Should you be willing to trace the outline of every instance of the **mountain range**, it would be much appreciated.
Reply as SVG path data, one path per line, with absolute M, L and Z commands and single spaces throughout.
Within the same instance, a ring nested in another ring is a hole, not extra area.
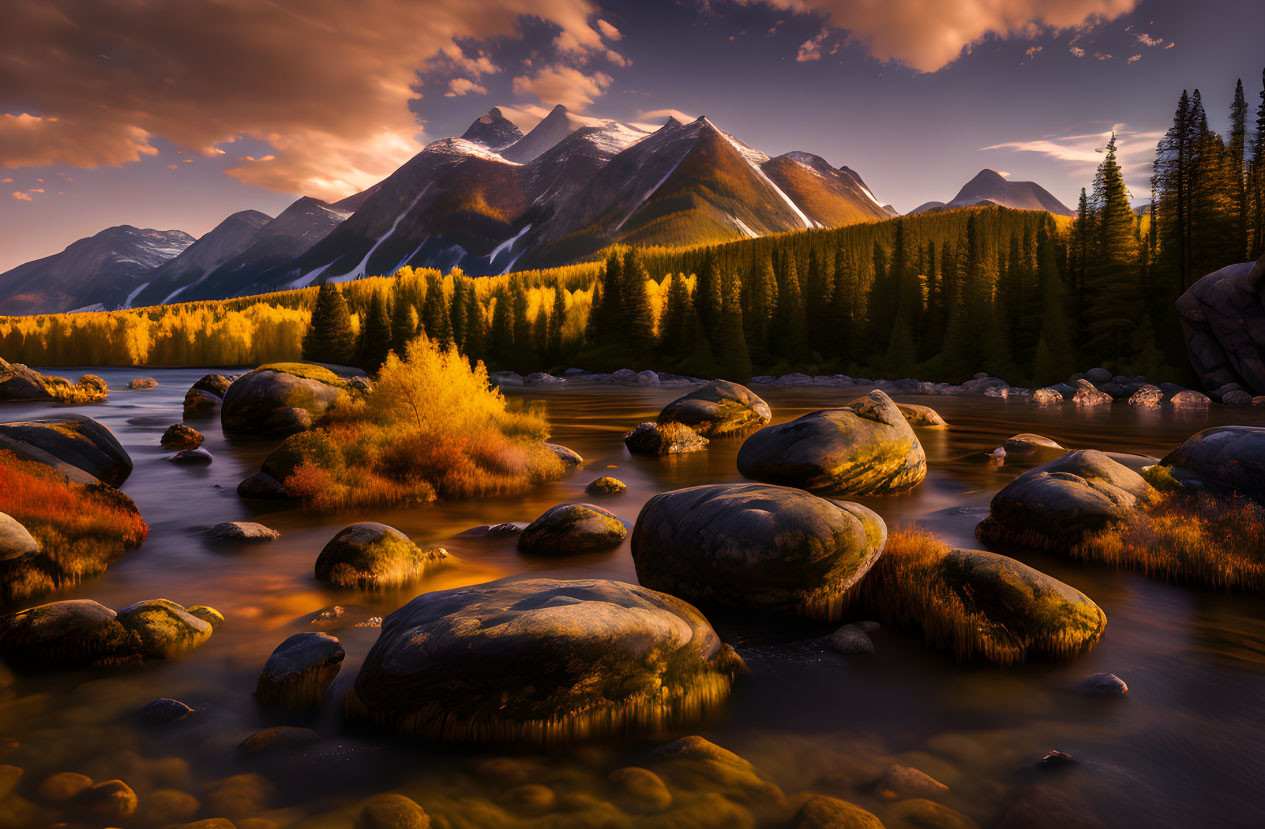
M 461 136 L 434 141 L 378 184 L 334 204 L 303 196 L 274 218 L 252 209 L 232 214 L 196 241 L 184 232 L 115 227 L 74 243 L 64 251 L 0 274 L 0 315 L 121 308 L 232 297 L 394 272 L 402 266 L 455 268 L 477 276 L 573 262 L 615 243 L 676 246 L 716 243 L 800 229 L 824 228 L 885 219 L 899 214 L 879 201 L 855 171 L 801 151 L 771 157 L 717 128 L 706 116 L 684 123 L 670 117 L 659 129 L 580 116 L 558 105 L 526 135 L 496 107 L 474 121 Z M 1068 210 L 1038 184 L 1009 181 L 988 169 L 967 184 L 951 203 L 922 205 L 918 211 L 987 203 L 1066 214 Z

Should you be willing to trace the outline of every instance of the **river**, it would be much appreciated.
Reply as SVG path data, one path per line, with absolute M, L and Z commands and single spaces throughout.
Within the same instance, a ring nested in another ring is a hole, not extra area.
M 631 525 L 646 500 L 658 492 L 696 484 L 739 480 L 734 459 L 742 439 L 716 439 L 705 453 L 659 459 L 628 456 L 620 437 L 682 391 L 634 386 L 511 390 L 509 396 L 545 406 L 555 439 L 586 457 L 584 468 L 521 496 L 324 516 L 238 499 L 234 487 L 257 468 L 272 444 L 225 439 L 216 418 L 194 421 L 215 461 L 207 468 L 171 465 L 158 436 L 180 417 L 184 391 L 209 369 L 95 369 L 116 390 L 136 376 L 153 376 L 160 385 L 150 391 L 113 391 L 106 403 L 56 410 L 86 413 L 107 425 L 131 454 L 136 469 L 122 488 L 137 503 L 151 530 L 145 545 L 114 562 L 105 575 L 50 598 L 88 597 L 115 608 L 158 597 L 218 608 L 228 620 L 202 648 L 178 660 L 132 668 L 20 677 L 0 710 L 0 762 L 25 767 L 28 783 L 65 769 L 134 782 L 144 804 L 147 789 L 176 787 L 203 800 L 199 817 L 215 817 L 224 800 L 216 781 L 245 772 L 261 774 L 272 788 L 260 810 L 282 825 L 328 813 L 342 815 L 368 793 L 400 790 L 442 814 L 461 796 L 496 800 L 498 780 L 470 771 L 497 751 L 402 744 L 345 729 L 330 702 L 314 724 L 323 741 L 283 760 L 243 761 L 234 747 L 256 729 L 288 721 L 257 708 L 250 693 L 271 649 L 292 633 L 310 629 L 308 615 L 335 602 L 351 608 L 347 619 L 386 615 L 416 593 L 523 573 L 637 580 L 627 542 L 613 552 L 547 560 L 523 558 L 510 540 L 457 538 L 458 532 L 479 524 L 531 520 L 554 504 L 586 500 L 584 484 L 607 473 L 627 483 L 627 493 L 597 501 Z M 753 672 L 737 685 L 727 711 L 690 730 L 744 756 L 788 793 L 815 790 L 840 794 L 884 816 L 889 805 L 861 790 L 863 775 L 892 761 L 918 767 L 951 786 L 941 801 L 985 826 L 1026 785 L 1044 783 L 1110 826 L 1265 826 L 1265 604 L 1260 597 L 1180 586 L 1047 555 L 1026 555 L 1022 560 L 1083 590 L 1105 610 L 1109 624 L 1097 648 L 1076 660 L 1009 667 L 962 666 L 926 647 L 918 635 L 885 628 L 874 634 L 875 656 L 841 656 L 812 641 L 830 629 L 713 616 L 717 629 L 745 658 Z M 998 398 L 897 397 L 936 408 L 953 427 L 948 431 L 919 431 L 930 462 L 927 480 L 905 496 L 862 500 L 892 525 L 917 521 L 957 546 L 977 546 L 972 533 L 992 495 L 1024 467 L 988 462 L 981 455 L 1017 432 L 1039 432 L 1068 446 L 1162 455 L 1198 429 L 1231 422 L 1265 426 L 1262 410 L 1140 411 L 1121 404 L 1099 410 L 1039 409 Z M 315 556 L 339 528 L 362 519 L 395 525 L 420 544 L 448 547 L 456 563 L 405 594 L 370 596 L 326 588 L 313 578 Z M 584 790 L 586 774 L 620 756 L 635 760 L 671 735 L 548 752 L 549 777 Z M 865 389 L 805 388 L 756 389 L 771 405 L 776 423 L 851 400 Z M 282 532 L 280 540 L 231 553 L 207 546 L 197 534 L 208 525 L 231 520 L 257 520 Z M 175 697 L 197 709 L 180 727 L 155 731 L 137 724 L 132 713 L 156 697 Z M 378 630 L 348 625 L 336 631 L 348 655 L 330 698 L 341 699 Z M 1077 691 L 1079 680 L 1094 672 L 1115 672 L 1131 687 L 1124 699 L 1089 698 Z M 1080 765 L 1056 772 L 1037 769 L 1036 760 L 1056 747 L 1080 759 Z M 47 412 L 52 408 L 18 403 L 0 410 L 5 421 Z

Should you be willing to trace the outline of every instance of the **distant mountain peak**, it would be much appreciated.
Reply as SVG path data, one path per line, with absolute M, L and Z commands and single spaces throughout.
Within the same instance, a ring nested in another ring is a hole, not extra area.
M 1031 181 L 1016 181 L 1003 176 L 996 170 L 985 168 L 979 172 L 962 187 L 954 198 L 947 203 L 929 202 L 916 208 L 913 212 L 925 212 L 933 210 L 950 209 L 983 205 L 997 205 L 1013 209 L 1044 210 L 1057 215 L 1070 216 L 1072 211 L 1040 185 Z
M 461 139 L 482 145 L 497 152 L 511 145 L 523 137 L 521 130 L 512 122 L 506 118 L 499 107 L 494 107 L 474 121 L 461 137 Z

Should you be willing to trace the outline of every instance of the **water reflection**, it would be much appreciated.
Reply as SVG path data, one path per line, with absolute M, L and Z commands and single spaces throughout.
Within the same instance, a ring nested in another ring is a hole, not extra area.
M 280 762 L 242 760 L 235 746 L 255 729 L 286 720 L 257 709 L 251 696 L 259 669 L 276 643 L 309 625 L 311 613 L 336 602 L 352 608 L 336 632 L 348 654 L 333 697 L 347 687 L 378 632 L 353 621 L 388 613 L 420 590 L 441 589 L 521 573 L 637 580 L 628 548 L 558 560 L 521 557 L 510 539 L 461 538 L 457 533 L 480 524 L 531 520 L 557 502 L 594 500 L 583 487 L 598 476 L 613 475 L 629 486 L 626 494 L 597 500 L 631 525 L 647 499 L 668 488 L 735 480 L 738 439 L 715 439 L 708 452 L 666 459 L 629 457 L 619 438 L 680 393 L 670 389 L 604 387 L 510 393 L 546 408 L 557 440 L 585 456 L 585 468 L 522 496 L 324 516 L 236 498 L 236 483 L 257 469 L 271 444 L 224 438 L 214 418 L 194 422 L 216 460 L 208 467 L 172 466 L 157 439 L 180 416 L 183 393 L 205 370 L 153 370 L 157 390 L 113 393 L 106 404 L 73 408 L 109 425 L 137 465 L 125 487 L 152 527 L 148 542 L 113 565 L 105 576 L 57 596 L 92 598 L 114 608 L 152 597 L 217 607 L 228 620 L 207 645 L 184 659 L 132 669 L 23 677 L 0 709 L 0 734 L 18 741 L 0 761 L 23 766 L 32 780 L 67 769 L 156 789 L 197 791 L 205 807 L 254 797 L 282 823 L 313 813 L 346 808 L 362 795 L 391 788 L 441 805 L 462 795 L 498 797 L 499 778 L 485 769 L 482 752 L 425 750 L 343 730 L 333 705 L 313 725 L 326 739 L 318 752 Z M 1018 786 L 1040 781 L 1077 796 L 1110 825 L 1262 825 L 1265 670 L 1265 612 L 1259 598 L 1170 585 L 1045 554 L 1024 554 L 1023 560 L 1086 591 L 1109 615 L 1107 632 L 1095 651 L 1072 663 L 1039 663 L 1006 670 L 956 664 L 909 635 L 885 628 L 874 635 L 876 656 L 845 659 L 813 642 L 825 629 L 721 615 L 712 620 L 749 662 L 753 675 L 737 688 L 728 712 L 697 730 L 745 756 L 790 792 L 812 789 L 855 797 L 855 782 L 894 760 L 916 766 L 951 786 L 945 803 L 985 824 Z M 954 428 L 920 433 L 931 466 L 926 482 L 903 497 L 862 499 L 893 525 L 917 520 L 955 545 L 974 546 L 973 530 L 992 496 L 1030 462 L 1017 456 L 998 465 L 983 456 L 1015 432 L 1036 432 L 1070 446 L 1161 456 L 1198 428 L 1230 422 L 1265 424 L 1259 411 L 1147 411 L 1124 406 L 1035 408 L 998 398 L 905 398 L 935 407 Z M 340 527 L 358 520 L 382 520 L 424 545 L 444 545 L 454 561 L 413 590 L 373 596 L 334 590 L 315 581 L 312 568 L 319 549 Z M 566 778 L 582 789 L 594 769 L 645 752 L 638 740 L 550 753 L 539 774 Z M 850 401 L 862 392 L 812 387 L 763 391 L 779 422 Z M 275 543 L 229 551 L 204 544 L 198 530 L 226 520 L 258 520 L 284 533 Z M 199 711 L 179 728 L 157 733 L 137 725 L 132 713 L 159 695 L 180 698 Z M 1088 700 L 1074 691 L 1082 676 L 1103 670 L 1124 676 L 1132 692 L 1123 700 Z M 1033 761 L 1055 746 L 1083 759 L 1083 765 L 1053 778 L 1033 771 Z M 264 775 L 223 792 L 218 781 L 244 772 Z M 43 407 L 16 405 L 0 412 L 8 420 L 45 411 Z M 98 369 L 116 389 L 136 373 Z

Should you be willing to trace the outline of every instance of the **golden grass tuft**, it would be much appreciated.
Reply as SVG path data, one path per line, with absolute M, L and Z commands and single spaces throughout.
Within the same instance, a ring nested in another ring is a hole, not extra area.
M 302 499 L 307 508 L 324 511 L 361 507 L 420 503 L 440 498 L 453 500 L 518 492 L 563 475 L 563 463 L 543 445 L 548 423 L 537 413 L 511 410 L 502 394 L 491 388 L 483 364 L 472 365 L 454 349 L 442 349 L 423 336 L 410 343 L 404 359 L 390 354 L 366 398 L 342 400 L 317 430 L 294 437 L 286 443 L 298 461 L 283 482 L 288 492 Z
M 64 378 L 52 376 L 44 376 L 44 386 L 52 397 L 59 403 L 76 404 L 99 402 L 106 399 L 108 392 L 106 381 L 97 375 L 84 374 L 77 383 L 72 383 Z
M 1089 537 L 1070 551 L 1074 558 L 1126 568 L 1141 570 L 1153 577 L 1214 587 L 1265 591 L 1265 508 L 1244 497 L 1170 491 L 1162 493 L 1153 503 L 1120 525 Z
M 140 545 L 148 535 L 148 527 L 133 503 L 126 495 L 105 484 L 85 485 L 70 482 L 60 473 L 48 466 L 24 459 L 7 450 L 0 450 L 0 509 L 23 524 L 40 545 L 41 553 L 4 563 L 4 578 L 0 580 L 0 597 L 10 600 L 50 591 L 102 573 L 111 562 L 124 552 Z

